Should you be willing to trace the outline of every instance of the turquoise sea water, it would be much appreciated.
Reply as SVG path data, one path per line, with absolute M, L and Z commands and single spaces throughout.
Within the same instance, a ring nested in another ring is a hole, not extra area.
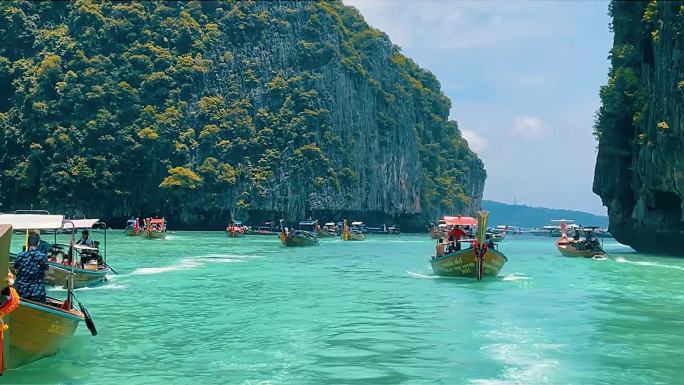
M 428 259 L 435 245 L 428 235 L 372 236 L 365 243 L 322 239 L 319 248 L 283 248 L 276 237 L 256 236 L 231 240 L 222 233 L 173 232 L 166 240 L 150 240 L 123 236 L 119 230 L 108 232 L 109 263 L 120 273 L 103 286 L 76 290 L 77 298 L 89 308 L 100 334 L 93 338 L 82 323 L 70 344 L 57 355 L 5 374 L 0 383 L 127 384 L 647 384 L 678 384 L 684 382 L 684 259 L 641 256 L 616 243 L 605 244 L 611 258 L 603 261 L 559 257 L 552 238 L 510 237 L 499 247 L 510 259 L 498 279 L 480 282 L 432 277 Z M 15 235 L 12 249 L 17 250 L 22 238 Z M 56 289 L 52 294 L 61 297 L 66 293 Z

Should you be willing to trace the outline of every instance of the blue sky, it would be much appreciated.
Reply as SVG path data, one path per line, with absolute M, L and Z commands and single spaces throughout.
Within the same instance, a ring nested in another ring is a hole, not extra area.
M 599 214 L 607 213 L 599 198 L 591 192 L 597 145 L 592 135 L 594 115 L 599 105 L 598 88 L 606 82 L 609 63 L 607 57 L 612 44 L 612 34 L 609 29 L 608 1 L 464 1 L 432 0 L 344 0 L 345 4 L 352 5 L 359 9 L 369 24 L 383 31 L 410 57 L 437 76 L 444 92 L 452 101 L 451 118 L 457 121 L 469 143 L 484 161 L 488 174 L 484 198 L 510 203 L 516 199 L 519 204 L 581 210 Z

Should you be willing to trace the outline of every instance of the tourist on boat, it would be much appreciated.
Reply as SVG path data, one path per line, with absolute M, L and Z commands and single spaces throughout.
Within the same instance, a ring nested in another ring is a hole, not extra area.
M 438 258 L 445 255 L 444 242 L 445 241 L 441 238 L 440 237 L 436 246 L 436 257 Z
M 487 244 L 489 249 L 496 249 L 496 245 L 493 240 L 493 239 L 490 234 L 487 234 L 486 236 Z
M 575 228 L 573 238 L 574 241 L 579 241 L 580 239 L 580 232 L 579 228 Z
M 461 250 L 461 245 L 459 241 L 466 236 L 466 233 L 459 227 L 461 226 L 454 226 L 454 228 L 449 232 L 449 236 L 450 248 L 453 251 L 449 251 L 449 252 Z
M 93 243 L 92 239 L 89 238 L 89 231 L 87 230 L 83 230 L 82 233 L 82 237 L 77 242 L 77 244 L 79 244 L 90 247 L 93 247 Z
M 52 246 L 47 242 L 41 239 L 40 236 L 40 230 L 30 230 L 29 232 L 29 236 L 33 235 L 37 237 L 38 238 L 38 242 L 37 249 L 42 252 L 49 254 Z
M 18 254 L 13 265 L 17 275 L 16 276 L 15 286 L 21 298 L 41 302 L 46 302 L 46 291 L 44 278 L 46 269 L 48 271 L 48 263 L 47 254 L 38 249 L 40 238 L 34 234 L 28 236 L 28 250 Z

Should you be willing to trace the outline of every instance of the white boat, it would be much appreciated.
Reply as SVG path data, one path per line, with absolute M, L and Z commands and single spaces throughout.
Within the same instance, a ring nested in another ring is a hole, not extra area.
M 551 220 L 549 224 L 545 225 L 541 228 L 536 228 L 529 230 L 533 235 L 537 236 L 560 237 L 561 233 L 561 223 L 565 223 L 568 230 L 572 230 L 580 226 L 574 224 L 575 220 L 562 219 L 557 220 Z
M 361 233 L 365 233 L 366 231 L 366 226 L 363 222 L 359 221 L 353 221 L 355 222 L 351 222 L 350 230 L 353 231 L 357 231 Z

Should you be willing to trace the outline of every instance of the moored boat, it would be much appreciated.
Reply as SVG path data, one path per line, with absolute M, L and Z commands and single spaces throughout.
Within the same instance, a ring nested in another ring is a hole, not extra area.
M 139 222 L 139 218 L 130 218 L 127 222 L 126 228 L 125 228 L 124 232 L 126 236 L 138 236 L 142 233 L 141 228 Z
M 470 248 L 455 251 L 439 256 L 435 256 L 430 260 L 431 266 L 435 275 L 446 276 L 474 278 L 480 280 L 486 277 L 493 277 L 498 275 L 504 265 L 507 261 L 507 257 L 501 252 L 489 246 L 486 242 L 486 233 L 488 216 L 488 212 L 480 211 L 478 214 L 478 220 L 476 238 L 473 242 Z
M 430 235 L 432 239 L 444 239 L 447 237 L 448 231 L 448 227 L 446 223 L 445 223 L 443 219 L 440 219 L 437 224 L 432 224 L 431 226 Z
M 507 234 L 507 230 L 508 230 L 507 226 L 497 226 L 496 228 L 488 230 L 487 234 L 488 234 L 490 238 L 493 242 L 498 243 L 504 241 Z
M 282 226 L 282 220 L 281 223 L 281 228 L 280 239 L 283 245 L 287 247 L 295 247 L 318 246 L 318 239 L 315 231 L 317 223 L 317 221 L 303 221 L 299 223 L 299 229 L 291 230 Z
M 574 224 L 574 220 L 562 219 L 557 220 L 551 220 L 549 224 L 545 225 L 541 228 L 533 228 L 529 232 L 536 236 L 557 237 L 561 236 L 561 224 L 564 223 L 569 227 L 573 228 L 578 226 Z
M 245 233 L 245 229 L 241 222 L 233 220 L 230 225 L 227 226 L 226 230 L 228 237 L 235 238 L 240 238 L 244 237 Z
M 325 223 L 322 227 L 319 226 L 316 230 L 317 235 L 319 238 L 334 237 L 338 235 L 337 232 L 338 231 L 337 226 L 334 222 L 327 222 L 329 223 Z
M 74 299 L 71 286 L 67 287 L 67 297 L 64 301 L 48 297 L 46 303 L 38 302 L 24 299 L 18 299 L 18 307 L 8 315 L 3 314 L 3 322 L 10 327 L 3 337 L 1 369 L 15 369 L 45 357 L 56 354 L 73 335 L 80 322 L 84 321 L 93 335 L 97 334 L 94 323 L 84 306 L 79 303 L 80 310 L 73 308 Z M 37 228 L 62 228 L 63 216 L 59 215 L 33 215 L 12 219 L 2 214 L 0 218 L 0 271 L 7 271 L 9 266 L 9 247 L 12 228 L 26 231 Z M 17 293 L 12 289 L 7 289 L 9 279 L 0 281 L 3 295 L 2 300 L 3 306 Z
M 400 230 L 398 225 L 393 225 L 388 227 L 385 223 L 380 226 L 374 227 L 368 226 L 364 227 L 363 233 L 376 234 L 399 234 Z
M 533 235 L 536 236 L 550 237 L 551 231 L 547 229 L 541 228 L 533 228 L 528 231 Z
M 144 221 L 145 227 L 144 234 L 146 238 L 151 239 L 166 239 L 166 228 L 167 224 L 165 218 L 146 218 Z
M 246 235 L 279 235 L 280 231 L 275 226 L 272 222 L 266 222 L 261 226 L 252 226 L 246 227 L 245 232 Z
M 349 227 L 347 224 L 347 220 L 344 220 L 343 224 L 343 228 L 342 239 L 345 241 L 361 241 L 365 240 L 365 237 L 361 230 L 358 229 L 361 227 Z M 354 223 L 361 223 L 359 222 L 351 222 Z

